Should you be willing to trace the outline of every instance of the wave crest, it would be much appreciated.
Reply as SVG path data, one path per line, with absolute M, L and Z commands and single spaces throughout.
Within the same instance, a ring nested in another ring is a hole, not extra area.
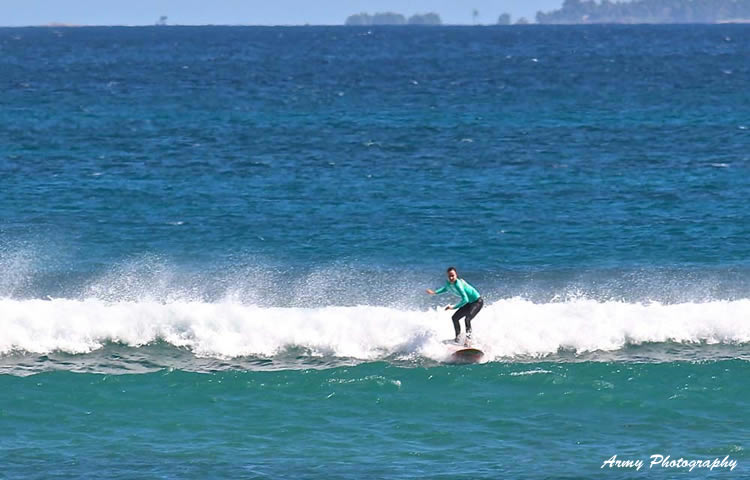
M 450 314 L 441 310 L 411 310 L 374 306 L 333 306 L 314 308 L 264 307 L 227 301 L 214 303 L 191 301 L 164 303 L 144 301 L 132 302 L 108 302 L 96 299 L 13 300 L 0 299 L 0 353 L 25 352 L 43 354 L 59 351 L 74 354 L 90 353 L 111 342 L 137 347 L 161 341 L 189 350 L 198 356 L 225 358 L 252 356 L 269 358 L 292 348 L 302 349 L 309 355 L 352 358 L 367 361 L 394 358 L 426 358 L 442 361 L 448 353 L 442 341 L 453 336 Z M 615 351 L 633 345 L 674 342 L 689 344 L 750 344 L 750 324 L 745 320 L 750 312 L 750 300 L 674 304 L 609 302 L 581 299 L 555 303 L 541 303 L 515 298 L 501 300 L 486 306 L 473 323 L 476 341 L 485 351 L 489 360 L 523 357 L 538 358 L 564 351 L 580 354 L 599 351 Z

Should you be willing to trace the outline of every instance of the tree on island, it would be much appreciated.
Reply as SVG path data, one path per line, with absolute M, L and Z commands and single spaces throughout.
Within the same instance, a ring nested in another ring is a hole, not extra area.
M 346 20 L 345 25 L 350 26 L 394 25 L 404 25 L 408 23 L 410 25 L 442 25 L 441 17 L 435 13 L 417 14 L 413 15 L 407 20 L 405 16 L 401 14 L 390 12 L 384 13 L 377 13 L 373 15 L 366 13 L 362 13 L 349 16 Z
M 729 21 L 740 21 L 750 19 L 750 0 L 636 0 L 625 2 L 603 0 L 599 3 L 592 0 L 564 0 L 562 8 L 546 13 L 539 11 L 536 16 L 537 22 L 541 24 L 617 23 L 713 23 Z
M 345 20 L 345 25 L 350 26 L 362 26 L 371 25 L 371 16 L 366 13 L 359 13 L 361 14 L 351 15 Z
M 511 15 L 507 13 L 504 13 L 499 16 L 497 23 L 499 25 L 510 25 L 511 23 Z
M 442 21 L 439 15 L 435 13 L 429 13 L 425 14 L 416 14 L 412 16 L 408 20 L 408 24 L 413 25 L 442 25 Z
M 354 26 L 385 25 L 406 25 L 406 19 L 403 15 L 391 12 L 385 12 L 383 13 L 377 13 L 373 15 L 370 15 L 366 13 L 361 13 L 357 15 L 353 15 L 347 18 L 345 25 Z

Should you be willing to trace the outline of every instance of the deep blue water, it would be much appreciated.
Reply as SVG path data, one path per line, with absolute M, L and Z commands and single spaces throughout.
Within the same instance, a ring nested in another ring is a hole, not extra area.
M 0 447 L 3 478 L 415 478 L 634 478 L 739 478 L 748 472 L 748 363 L 750 356 L 750 30 L 747 25 L 384 28 L 296 27 L 0 28 L 0 392 Z M 448 264 L 480 290 L 487 304 L 474 323 L 476 340 L 486 353 L 483 364 L 450 366 L 444 340 L 453 334 L 449 317 L 423 290 L 441 285 Z M 735 470 L 648 469 L 652 453 L 698 460 L 729 457 L 739 462 Z M 613 456 L 646 460 L 645 470 L 601 469 L 602 462 Z

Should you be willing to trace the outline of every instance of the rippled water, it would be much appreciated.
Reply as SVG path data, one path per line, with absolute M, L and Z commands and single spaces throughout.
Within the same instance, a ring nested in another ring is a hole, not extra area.
M 471 28 L 261 28 L 225 27 L 0 29 L 0 384 L 0 461 L 6 478 L 450 478 L 628 478 L 741 477 L 748 467 L 747 387 L 750 332 L 750 209 L 750 120 L 747 116 L 750 30 L 746 25 L 619 26 Z M 444 341 L 454 334 L 444 303 L 422 293 L 442 284 L 448 264 L 479 289 L 487 303 L 474 322 L 475 339 L 486 355 L 479 365 L 452 365 Z M 734 470 L 649 466 L 650 455 L 738 461 Z M 641 472 L 601 466 L 613 456 L 647 462 Z

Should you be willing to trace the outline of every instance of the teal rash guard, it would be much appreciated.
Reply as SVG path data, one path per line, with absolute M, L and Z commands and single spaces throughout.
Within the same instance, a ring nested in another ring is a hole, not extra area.
M 477 301 L 480 297 L 479 292 L 465 280 L 459 278 L 453 283 L 447 281 L 445 285 L 434 292 L 437 294 L 441 294 L 448 292 L 460 297 L 461 301 L 452 308 L 458 309 L 467 304 Z

